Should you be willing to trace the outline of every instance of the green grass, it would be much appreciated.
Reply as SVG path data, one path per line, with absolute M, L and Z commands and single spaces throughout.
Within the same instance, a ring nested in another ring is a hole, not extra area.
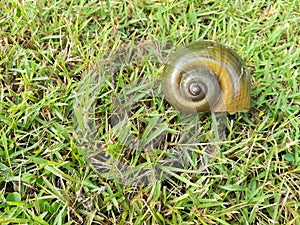
M 253 1 L 205 1 L 198 3 L 186 0 L 163 3 L 156 1 L 58 1 L 45 0 L 41 1 L 0 1 L 0 209 L 0 224 L 300 224 L 300 109 L 300 27 L 300 4 L 298 0 L 280 1 L 257 0 Z M 169 171 L 167 166 L 162 168 L 172 174 L 160 181 L 143 186 L 124 185 L 120 177 L 107 180 L 91 166 L 86 149 L 93 148 L 93 154 L 105 149 L 118 159 L 122 156 L 132 165 L 142 164 L 146 169 L 158 164 L 172 146 L 180 145 L 180 134 L 190 134 L 188 130 L 197 131 L 188 144 L 193 144 L 195 139 L 203 143 L 209 142 L 211 138 L 212 119 L 210 114 L 202 114 L 191 118 L 181 115 L 163 100 L 157 81 L 162 72 L 163 60 L 170 49 L 162 44 L 182 45 L 201 39 L 213 40 L 232 47 L 243 57 L 252 75 L 251 110 L 247 113 L 240 113 L 226 116 L 226 138 L 219 153 L 205 173 L 196 173 L 183 168 L 178 172 Z M 126 45 L 145 46 L 148 40 L 151 46 L 155 43 L 167 48 L 154 58 L 144 54 L 128 60 L 128 65 L 120 67 L 116 58 Z M 94 74 L 113 74 L 87 84 L 85 79 Z M 133 149 L 148 149 L 156 145 L 153 151 L 140 152 Z M 189 124 L 196 119 L 198 123 L 193 127 Z M 93 110 L 95 118 L 90 117 L 89 110 Z

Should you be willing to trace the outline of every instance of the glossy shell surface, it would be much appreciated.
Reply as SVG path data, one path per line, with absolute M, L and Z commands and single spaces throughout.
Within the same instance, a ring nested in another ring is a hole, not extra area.
M 208 111 L 221 112 L 228 112 L 232 113 L 248 110 L 250 105 L 250 76 L 245 64 L 239 55 L 229 47 L 210 41 L 194 42 L 186 46 L 179 48 L 170 54 L 165 66 L 162 77 L 162 86 L 165 99 L 179 111 L 189 113 L 195 113 Z

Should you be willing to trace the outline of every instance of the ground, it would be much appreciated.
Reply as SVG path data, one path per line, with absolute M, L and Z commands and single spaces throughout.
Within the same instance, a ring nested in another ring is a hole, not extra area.
M 255 0 L 251 1 L 151 1 L 89 1 L 79 0 L 51 1 L 22 1 L 11 0 L 0 2 L 0 217 L 0 224 L 300 224 L 300 160 L 299 156 L 300 122 L 300 47 L 300 4 L 298 0 L 282 1 Z M 117 158 L 121 156 L 127 164 L 151 166 L 164 153 L 180 145 L 180 138 L 188 129 L 186 121 L 197 121 L 198 151 L 211 140 L 214 116 L 209 113 L 200 114 L 190 118 L 178 112 L 162 97 L 159 80 L 162 75 L 165 59 L 172 49 L 199 40 L 212 40 L 232 48 L 243 58 L 251 75 L 251 104 L 248 112 L 227 115 L 225 120 L 226 138 L 218 145 L 220 150 L 207 168 L 200 172 L 185 167 L 174 172 L 169 172 L 169 176 L 151 180 L 144 180 L 144 184 L 132 185 L 118 177 L 103 176 L 105 169 L 99 169 L 93 161 L 104 155 L 99 154 L 103 149 Z M 148 54 L 153 45 L 155 53 Z M 135 145 L 146 151 L 140 153 Z M 125 117 L 128 124 L 121 124 Z M 128 53 L 129 49 L 139 54 Z

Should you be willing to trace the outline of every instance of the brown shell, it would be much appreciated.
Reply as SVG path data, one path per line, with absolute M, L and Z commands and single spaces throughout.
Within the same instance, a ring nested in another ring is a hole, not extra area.
M 167 101 L 180 111 L 188 113 L 192 113 L 209 111 L 220 112 L 228 112 L 232 113 L 248 110 L 250 105 L 250 75 L 243 61 L 239 55 L 231 49 L 227 47 L 211 41 L 194 42 L 184 47 L 179 48 L 170 55 L 163 72 L 162 79 L 162 86 L 164 95 Z M 204 91 L 205 97 L 193 98 L 189 91 L 191 88 L 189 82 L 198 82 Z M 189 76 L 191 81 L 187 81 Z

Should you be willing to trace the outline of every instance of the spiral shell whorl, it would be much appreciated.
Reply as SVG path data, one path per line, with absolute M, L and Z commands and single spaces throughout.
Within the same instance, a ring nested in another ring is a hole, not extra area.
M 226 112 L 248 111 L 250 100 L 249 94 L 250 90 L 250 80 L 248 72 L 242 59 L 231 49 L 211 41 L 201 41 L 192 43 L 184 47 L 177 49 L 169 58 L 164 70 L 162 78 L 162 85 L 165 98 L 176 108 L 180 111 L 190 113 L 209 111 L 220 112 Z

